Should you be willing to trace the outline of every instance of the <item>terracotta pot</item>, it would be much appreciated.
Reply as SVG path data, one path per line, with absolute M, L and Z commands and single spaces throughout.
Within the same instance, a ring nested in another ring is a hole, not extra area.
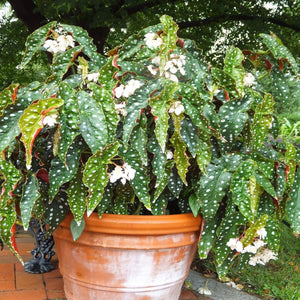
M 90 299 L 105 300 L 135 300 L 148 299 L 175 300 L 179 298 L 182 285 L 187 275 L 196 250 L 199 237 L 199 230 L 201 221 L 200 217 L 194 218 L 192 214 L 188 214 L 161 216 L 136 216 L 104 214 L 100 220 L 96 213 L 86 219 L 86 225 L 84 231 L 78 240 L 74 242 L 69 228 L 72 219 L 72 215 L 67 216 L 54 233 L 56 248 L 59 259 L 59 265 L 64 281 L 64 288 L 67 299 L 86 300 Z

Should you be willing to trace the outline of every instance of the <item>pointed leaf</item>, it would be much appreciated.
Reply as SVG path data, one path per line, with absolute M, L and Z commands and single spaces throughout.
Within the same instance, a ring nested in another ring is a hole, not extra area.
M 149 211 L 151 208 L 150 202 L 149 185 L 150 181 L 148 175 L 147 176 L 147 171 L 143 166 L 140 158 L 138 153 L 132 148 L 128 148 L 128 150 L 122 149 L 121 155 L 124 157 L 124 161 L 130 165 L 136 172 L 134 177 L 131 181 L 130 179 L 130 184 L 133 188 L 136 195 L 143 204 Z
M 201 235 L 200 241 L 198 244 L 198 249 L 199 259 L 203 259 L 207 258 L 209 252 L 212 248 L 214 244 L 216 239 L 217 219 L 217 218 L 212 219 L 212 220 L 205 224 L 204 229 Z
M 102 149 L 106 146 L 108 139 L 108 128 L 103 110 L 101 106 L 99 106 L 95 99 L 91 95 L 81 90 L 78 94 L 78 98 L 80 109 L 80 130 L 84 139 L 94 154 L 97 150 Z
M 257 172 L 254 175 L 258 184 L 268 193 L 273 197 L 276 198 L 276 193 L 274 188 L 270 181 L 265 177 L 263 173 Z
M 177 198 L 179 198 L 180 193 L 183 187 L 183 182 L 180 177 L 176 168 L 174 166 L 168 183 L 168 187 L 172 194 Z
M 24 263 L 18 251 L 15 239 L 15 233 L 16 227 L 15 223 L 17 218 L 16 213 L 12 206 L 5 206 L 7 207 L 0 208 L 0 238 L 9 248 L 16 256 L 23 265 Z
M 47 98 L 49 99 L 44 99 L 37 101 L 33 103 L 27 108 L 25 110 L 23 114 L 20 118 L 18 123 L 22 134 L 21 140 L 24 144 L 26 151 L 26 165 L 29 170 L 31 165 L 32 155 L 32 149 L 35 138 L 43 127 L 42 121 L 47 114 L 52 110 L 62 105 L 64 100 L 56 98 Z
M 114 193 L 113 191 L 114 189 L 114 184 L 108 182 L 104 190 L 103 196 L 99 203 L 97 207 L 98 216 L 101 218 L 103 213 L 105 213 L 107 209 L 110 205 L 112 205 Z
M 34 205 L 38 198 L 39 198 L 40 194 L 38 191 L 39 188 L 37 180 L 35 176 L 31 175 L 29 175 L 26 182 L 24 186 L 23 196 L 21 202 L 20 201 L 20 206 L 22 221 L 24 229 L 27 230 L 29 226 L 29 223 L 31 219 L 31 213 L 33 209 Z
M 280 245 L 281 230 L 280 229 L 280 222 L 277 220 L 272 219 L 274 218 L 269 217 L 266 224 L 265 228 L 267 232 L 267 236 L 266 236 L 265 240 L 267 243 L 269 248 L 276 253 L 278 252 Z
M 15 101 L 17 96 L 17 92 L 19 84 L 11 84 L 11 85 L 2 91 L 0 93 L 0 116 L 2 115 L 4 110 L 7 106 L 11 104 L 15 104 Z
M 287 218 L 290 223 L 293 230 L 296 234 L 300 234 L 300 172 L 298 171 L 295 177 L 295 179 L 291 189 L 292 189 L 291 195 L 291 199 L 287 202 L 286 207 Z
M 70 226 L 70 230 L 72 234 L 73 239 L 75 242 L 79 238 L 83 231 L 85 227 L 85 221 L 83 217 L 79 222 L 74 219 L 71 222 Z
M 49 23 L 39 28 L 32 33 L 27 37 L 26 44 L 25 43 L 26 48 L 24 56 L 21 65 L 22 68 L 31 60 L 34 55 L 40 48 L 44 43 L 47 37 L 48 33 L 56 24 L 55 20 L 54 22 Z
M 117 151 L 119 147 L 119 143 L 114 143 L 109 145 L 102 150 L 98 150 L 94 155 L 89 158 L 86 164 L 84 172 L 83 179 L 84 184 L 88 187 L 89 191 L 88 197 L 86 198 L 87 206 L 87 215 L 90 216 L 101 200 L 104 190 L 104 189 L 107 184 L 109 177 L 107 173 L 107 164 L 111 163 L 112 158 L 117 155 Z

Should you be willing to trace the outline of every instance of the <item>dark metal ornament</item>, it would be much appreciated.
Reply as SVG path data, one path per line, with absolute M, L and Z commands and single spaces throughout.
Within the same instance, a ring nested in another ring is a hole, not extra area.
M 52 235 L 46 238 L 45 232 L 46 232 L 45 224 L 40 225 L 40 223 L 36 220 L 32 220 L 30 223 L 29 230 L 35 237 L 37 247 L 30 251 L 34 258 L 31 260 L 24 263 L 24 270 L 29 273 L 37 274 L 49 272 L 53 270 L 54 268 L 50 261 L 52 257 L 55 253 L 52 249 L 54 245 L 54 240 Z

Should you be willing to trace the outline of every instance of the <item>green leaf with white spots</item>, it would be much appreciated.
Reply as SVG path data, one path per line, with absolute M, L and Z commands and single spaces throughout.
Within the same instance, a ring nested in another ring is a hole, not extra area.
M 186 173 L 187 175 L 189 165 L 190 165 L 188 156 L 186 152 L 186 145 L 177 132 L 176 133 L 175 131 L 170 140 L 174 148 L 174 162 L 175 162 L 178 173 L 183 183 L 187 184 L 186 177 Z
M 180 177 L 176 168 L 177 167 L 173 167 L 170 178 L 168 183 L 168 187 L 172 194 L 177 198 L 179 198 L 179 196 L 184 184 Z
M 300 171 L 298 170 L 296 174 L 294 182 L 291 188 L 291 199 L 287 202 L 286 207 L 287 219 L 291 225 L 291 226 L 293 230 L 296 234 L 300 234 Z
M 16 187 L 18 182 L 21 180 L 22 176 L 20 171 L 15 168 L 12 164 L 5 160 L 0 158 L 0 174 L 1 182 L 0 189 L 1 187 L 0 202 L 0 207 L 4 207 L 9 199 L 13 196 L 13 191 L 14 191 Z
M 195 158 L 198 152 L 198 148 L 199 138 L 198 129 L 193 123 L 189 117 L 185 117 L 181 122 L 180 134 L 181 134 L 182 139 L 188 147 L 189 152 L 191 153 L 194 158 Z
M 81 168 L 78 168 L 76 175 L 74 176 L 70 182 L 69 186 L 67 190 L 68 200 L 69 205 L 75 221 L 78 225 L 79 226 L 81 222 L 85 212 L 86 208 L 86 201 L 87 189 L 84 185 L 82 181 L 82 172 Z
M 199 187 L 196 191 L 201 208 L 201 211 L 205 221 L 209 221 L 214 218 L 219 207 L 220 203 L 228 191 L 232 174 L 222 167 L 222 165 L 209 165 L 207 168 L 207 175 L 200 178 Z
M 227 50 L 224 62 L 224 71 L 228 73 L 235 81 L 236 89 L 241 97 L 242 93 L 243 95 L 244 79 L 244 69 L 242 65 L 243 59 L 244 61 L 244 56 L 241 50 L 235 47 L 232 46 Z
M 4 207 L 0 207 L 0 238 L 9 248 L 16 256 L 23 265 L 24 263 L 18 251 L 16 243 L 15 236 L 16 225 L 15 225 L 17 217 L 16 212 L 12 206 L 8 206 Z
M 15 105 L 10 105 L 5 108 L 2 115 L 0 119 L 0 133 L 1 137 L 0 142 L 0 151 L 6 148 L 14 138 L 20 134 L 20 130 L 18 124 L 19 119 L 24 112 L 24 111 L 32 101 L 42 98 L 41 91 L 42 90 L 41 86 L 38 82 L 34 82 L 25 89 L 19 89 Z
M 257 219 L 246 231 L 240 241 L 241 241 L 244 247 L 245 247 L 249 245 L 253 242 L 255 237 L 257 236 L 256 232 L 261 229 L 265 227 L 268 219 L 268 215 L 263 215 Z
M 163 68 L 168 59 L 168 56 L 171 51 L 177 48 L 176 43 L 178 39 L 177 34 L 178 29 L 178 25 L 174 22 L 172 17 L 165 15 L 164 15 L 160 17 L 160 20 L 163 26 L 163 32 L 161 35 L 162 40 L 163 38 L 163 43 L 160 48 L 160 64 L 161 72 L 163 72 Z
M 298 67 L 297 63 L 295 59 L 289 50 L 283 45 L 281 40 L 273 33 L 271 35 L 267 34 L 259 34 L 262 38 L 264 44 L 269 48 L 273 55 L 276 59 L 283 59 L 287 60 L 290 65 L 291 65 L 293 70 L 295 74 L 298 74 Z
M 263 173 L 257 171 L 254 175 L 258 184 L 268 193 L 273 197 L 276 198 L 276 193 L 274 188 L 270 181 L 267 179 Z
M 87 56 L 91 57 L 97 50 L 96 46 L 93 43 L 93 39 L 90 37 L 89 36 L 87 31 L 82 28 L 78 26 L 64 24 L 60 24 L 67 32 L 71 32 L 74 39 L 82 46 L 84 46 L 83 51 Z
M 276 253 L 278 252 L 280 245 L 280 240 L 281 234 L 280 225 L 279 221 L 269 217 L 266 223 L 265 229 L 266 229 L 267 234 L 265 240 L 265 241 L 268 245 L 268 249 L 269 248 Z
M 133 202 L 134 200 L 134 192 L 132 188 L 126 181 L 125 185 L 122 184 L 122 183 L 118 182 L 116 189 L 115 197 L 114 198 L 113 205 L 112 209 L 114 214 L 121 214 L 125 215 L 128 214 L 128 204 Z
M 72 234 L 73 239 L 75 242 L 79 238 L 83 231 L 85 227 L 85 221 L 83 217 L 80 221 L 76 221 L 75 219 L 72 220 L 70 226 L 70 230 Z
M 115 142 L 115 143 L 109 145 L 102 150 L 98 150 L 94 155 L 89 158 L 86 164 L 83 176 L 83 182 L 88 188 L 89 193 L 86 199 L 87 205 L 87 215 L 90 216 L 101 200 L 102 196 L 104 192 L 104 189 L 107 184 L 109 179 L 109 175 L 107 173 L 107 164 L 111 163 L 111 159 L 116 156 L 119 148 L 119 143 Z
M 46 98 L 48 99 L 43 99 L 35 102 L 30 105 L 25 109 L 23 114 L 20 118 L 18 123 L 22 134 L 21 140 L 24 144 L 26 151 L 26 165 L 28 169 L 30 168 L 32 159 L 32 149 L 34 141 L 40 131 L 44 127 L 42 122 L 44 118 L 48 113 L 57 108 L 63 105 L 63 100 L 56 98 Z
M 58 120 L 59 120 L 60 127 L 59 132 L 60 136 L 59 141 L 59 147 L 58 154 L 61 160 L 65 163 L 67 152 L 69 147 L 72 143 L 76 136 L 80 134 L 78 123 L 80 122 L 79 117 L 79 106 L 75 92 L 75 90 L 70 87 L 67 83 L 62 82 L 59 87 L 58 96 L 59 97 L 64 100 L 64 104 L 61 109 Z
M 126 151 L 123 147 L 123 149 L 121 149 L 121 154 L 124 158 L 125 163 L 128 163 L 136 172 L 134 178 L 130 180 L 130 184 L 139 200 L 141 201 L 148 210 L 151 210 L 150 196 L 149 191 L 149 186 L 150 180 L 148 174 L 147 176 L 147 171 L 143 166 L 142 162 L 139 155 L 137 151 L 132 148 L 129 147 Z
M 66 192 L 62 189 L 61 189 L 52 202 L 46 204 L 47 206 L 45 212 L 45 223 L 49 225 L 49 227 L 47 231 L 48 234 L 51 234 L 64 219 L 67 214 L 70 211 L 69 206 L 66 200 L 67 198 Z
M 194 216 L 196 217 L 198 215 L 201 204 L 198 197 L 195 193 L 194 193 L 190 195 L 188 199 L 189 205 Z
M 286 170 L 286 187 L 287 191 L 292 185 L 295 177 L 296 167 L 297 169 L 296 154 L 296 149 L 291 143 L 287 142 L 286 145 L 285 160 L 287 165 Z
M 162 151 L 165 152 L 165 145 L 167 140 L 169 115 L 168 111 L 172 102 L 173 102 L 174 94 L 178 89 L 178 84 L 174 82 L 166 82 L 164 90 L 160 94 L 155 97 L 151 98 L 150 101 L 151 111 L 155 118 L 155 134 L 158 142 L 161 147 Z
M 40 197 L 38 182 L 35 176 L 31 175 L 28 175 L 26 183 L 25 183 L 21 202 L 20 203 L 20 207 L 23 226 L 26 231 L 28 228 L 31 217 L 31 213 L 36 201 Z
M 39 51 L 40 48 L 44 43 L 50 30 L 56 25 L 56 21 L 49 23 L 39 28 L 32 33 L 28 36 L 25 44 L 26 48 L 24 56 L 21 65 L 22 68 L 31 60 L 35 53 Z
M 147 151 L 147 133 L 143 124 L 137 124 L 139 125 L 135 126 L 131 134 L 131 146 L 136 150 L 137 150 L 140 156 L 142 162 L 144 166 L 147 166 L 148 162 Z
M 279 165 L 276 171 L 276 177 L 275 188 L 277 197 L 275 198 L 282 199 L 283 196 L 286 189 L 286 181 L 285 172 L 286 168 L 284 165 L 280 164 Z
M 173 200 L 174 200 L 174 197 L 168 189 L 165 189 L 158 197 L 155 201 L 151 201 L 151 211 L 153 215 L 163 215 L 168 214 L 167 209 L 168 203 Z
M 204 228 L 200 238 L 200 240 L 198 244 L 198 250 L 199 258 L 202 259 L 206 259 L 215 242 L 216 238 L 217 220 L 217 218 L 214 218 L 208 222 L 204 225 Z
M 207 174 L 206 169 L 206 167 L 209 163 L 211 159 L 211 150 L 210 135 L 205 132 L 202 132 L 202 134 L 200 130 L 200 137 L 198 141 L 197 153 L 196 160 L 197 158 L 197 163 L 200 169 L 205 175 Z
M 80 125 L 79 125 L 81 133 L 84 139 L 94 154 L 97 150 L 102 149 L 106 146 L 108 139 L 108 126 L 106 122 L 106 118 L 102 108 L 91 95 L 84 91 L 80 91 L 78 94 L 79 107 L 80 111 Z
M 105 120 L 106 126 L 107 124 L 108 138 L 108 142 L 112 142 L 115 136 L 117 125 L 119 120 L 114 105 L 113 96 L 112 92 L 105 89 L 91 82 L 90 87 L 93 92 L 93 97 L 97 102 L 98 105 L 101 106 L 104 114 Z
M 256 197 L 254 193 L 251 197 L 250 184 L 251 186 L 250 179 L 252 175 L 253 175 L 255 171 L 254 163 L 252 160 L 248 160 L 242 162 L 235 173 L 232 178 L 231 185 L 231 190 L 233 194 L 233 199 L 234 203 L 238 206 L 241 213 L 250 221 L 254 222 L 256 213 L 255 209 L 257 206 L 258 197 Z M 257 192 L 256 188 L 252 186 L 253 189 L 253 193 Z
M 130 135 L 133 129 L 137 124 L 137 120 L 139 120 L 141 116 L 142 110 L 146 108 L 151 94 L 154 90 L 158 90 L 162 87 L 162 83 L 160 79 L 159 80 L 155 80 L 149 83 L 145 84 L 135 91 L 135 93 L 129 98 L 126 106 L 127 116 L 125 117 L 123 131 L 123 140 L 126 144 L 128 142 Z
M 211 70 L 213 77 L 217 80 L 219 85 L 225 89 L 229 94 L 229 96 L 231 96 L 234 98 L 238 98 L 239 96 L 239 94 L 237 90 L 236 85 L 234 78 L 227 73 L 223 70 L 216 68 L 212 68 Z
M 3 114 L 4 110 L 7 106 L 11 104 L 15 104 L 16 97 L 19 84 L 12 84 L 6 88 L 2 91 L 0 93 L 0 116 Z
M 251 128 L 252 138 L 252 146 L 254 151 L 257 151 L 261 146 L 264 141 L 267 134 L 272 124 L 273 119 L 271 115 L 273 112 L 273 108 L 274 102 L 273 98 L 271 94 L 266 94 L 263 100 L 260 104 L 258 104 L 255 110 L 255 113 L 253 123 Z
M 56 79 L 61 80 L 66 73 L 73 64 L 73 62 L 80 53 L 82 52 L 83 48 L 82 46 L 77 46 L 66 51 L 58 54 L 54 56 L 53 62 L 52 66 L 51 66 Z
M 98 216 L 101 218 L 103 214 L 104 213 L 105 213 L 108 207 L 112 204 L 114 195 L 114 184 L 108 182 L 104 190 L 102 199 L 101 200 L 97 207 Z

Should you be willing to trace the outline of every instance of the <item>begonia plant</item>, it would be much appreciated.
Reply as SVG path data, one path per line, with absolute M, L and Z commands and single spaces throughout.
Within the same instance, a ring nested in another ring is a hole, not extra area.
M 28 230 L 30 220 L 34 218 L 47 223 L 50 234 L 71 210 L 74 217 L 71 229 L 75 232 L 84 228 L 84 214 L 88 217 L 95 211 L 101 217 L 103 213 L 156 215 L 192 212 L 203 216 L 203 230 L 199 244 L 199 258 L 206 258 L 210 250 L 214 253 L 217 272 L 222 278 L 238 256 L 241 262 L 253 265 L 275 259 L 279 240 L 278 224 L 285 218 L 297 234 L 300 230 L 299 193 L 300 175 L 298 171 L 299 149 L 288 140 L 278 137 L 277 101 L 284 101 L 297 96 L 298 78 L 298 66 L 292 55 L 274 34 L 261 34 L 262 49 L 242 51 L 233 46 L 228 49 L 222 67 L 214 67 L 207 63 L 194 42 L 177 36 L 178 27 L 170 16 L 162 16 L 160 24 L 146 28 L 131 37 L 122 45 L 112 50 L 105 56 L 98 54 L 95 46 L 85 30 L 75 26 L 51 22 L 32 33 L 27 39 L 26 50 L 21 66 L 27 65 L 38 51 L 46 51 L 51 57 L 50 66 L 53 74 L 42 82 L 33 82 L 27 86 L 12 84 L 0 93 L 0 146 L 2 153 L 0 164 L 1 199 L 0 204 L 0 235 L 2 240 L 20 259 L 15 242 L 15 225 L 21 224 Z

